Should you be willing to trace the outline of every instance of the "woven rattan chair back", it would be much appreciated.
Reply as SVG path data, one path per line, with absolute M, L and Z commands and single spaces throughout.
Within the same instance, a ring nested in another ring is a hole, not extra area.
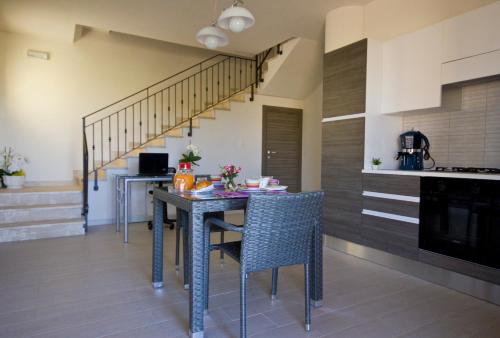
M 249 197 L 245 222 L 245 228 L 242 239 L 242 245 L 241 262 L 243 271 L 248 272 L 263 270 L 283 266 L 308 263 L 314 228 L 320 218 L 322 206 L 323 192 L 309 192 L 305 193 L 274 195 L 260 195 L 254 194 Z

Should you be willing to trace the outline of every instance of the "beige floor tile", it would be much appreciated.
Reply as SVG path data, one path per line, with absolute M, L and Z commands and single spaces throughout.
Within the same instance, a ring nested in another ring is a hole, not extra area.
M 188 337 L 188 292 L 183 289 L 183 272 L 176 273 L 174 267 L 174 232 L 165 231 L 165 288 L 155 291 L 150 287 L 151 271 L 151 234 L 143 224 L 131 224 L 130 243 L 126 246 L 111 226 L 93 227 L 87 236 L 0 244 L 0 337 L 160 337 Z M 272 303 L 269 296 L 271 280 L 269 271 L 250 275 L 248 291 L 249 333 L 253 337 L 390 337 L 404 334 L 410 336 L 423 332 L 430 337 L 442 337 L 454 327 L 466 327 L 471 329 L 461 331 L 479 337 L 494 337 L 498 327 L 493 324 L 500 315 L 500 307 L 495 306 L 352 256 L 325 249 L 324 290 L 324 306 L 313 310 L 312 332 L 306 333 L 303 326 L 304 317 L 303 270 L 301 266 L 280 269 L 278 299 Z M 220 265 L 217 252 L 213 252 L 211 262 L 210 308 L 205 320 L 206 337 L 239 337 L 239 281 L 238 264 L 228 258 Z M 474 316 L 466 316 L 471 308 Z

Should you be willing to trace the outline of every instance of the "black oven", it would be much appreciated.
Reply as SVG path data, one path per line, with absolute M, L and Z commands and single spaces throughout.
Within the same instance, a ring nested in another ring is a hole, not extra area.
M 500 268 L 500 181 L 451 178 L 422 177 L 421 184 L 420 219 L 419 248 L 495 268 Z

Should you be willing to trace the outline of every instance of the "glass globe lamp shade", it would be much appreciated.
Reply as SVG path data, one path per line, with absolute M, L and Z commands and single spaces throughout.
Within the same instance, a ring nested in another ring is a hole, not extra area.
M 232 7 L 228 8 L 222 12 L 217 21 L 217 25 L 222 28 L 227 30 L 228 29 L 232 31 L 237 33 L 249 28 L 253 26 L 255 22 L 255 19 L 249 10 L 243 7 L 233 5 Z
M 224 32 L 220 29 L 214 26 L 208 26 L 203 28 L 197 33 L 196 37 L 198 42 L 204 45 L 210 49 L 214 49 L 220 47 L 226 46 L 229 42 L 228 38 Z

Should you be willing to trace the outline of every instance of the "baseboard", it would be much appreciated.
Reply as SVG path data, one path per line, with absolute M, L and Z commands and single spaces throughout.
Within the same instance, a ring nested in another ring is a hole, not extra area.
M 75 182 L 72 180 L 68 180 L 66 181 L 26 181 L 25 184 L 26 187 L 30 187 L 47 186 L 74 186 Z
M 391 268 L 415 277 L 449 288 L 472 296 L 495 304 L 500 305 L 500 285 L 495 284 L 425 263 L 409 259 L 365 246 L 327 235 L 324 235 L 325 247 L 367 260 L 377 264 Z
M 88 226 L 96 226 L 114 224 L 116 222 L 114 218 L 109 218 L 111 219 L 89 219 L 88 222 Z M 147 222 L 151 220 L 151 218 L 146 217 L 146 219 L 143 215 L 138 217 L 130 217 L 129 219 L 129 223 Z M 123 218 L 122 220 L 122 226 L 123 224 Z

